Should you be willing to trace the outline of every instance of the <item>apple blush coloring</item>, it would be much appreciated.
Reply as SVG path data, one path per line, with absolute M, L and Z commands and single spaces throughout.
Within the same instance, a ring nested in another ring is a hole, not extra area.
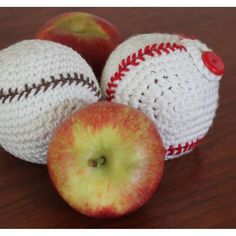
M 36 35 L 36 39 L 41 39 L 48 40 L 60 43 L 70 47 L 79 53 L 88 63 L 92 68 L 98 80 L 100 79 L 103 68 L 107 59 L 110 54 L 114 49 L 121 41 L 121 35 L 118 29 L 112 24 L 108 21 L 98 16 L 91 14 L 83 12 L 69 12 L 53 17 L 40 28 Z
M 158 131 L 155 125 L 145 114 L 138 110 L 125 105 L 107 102 L 96 102 L 88 106 L 75 113 L 63 122 L 56 131 L 49 146 L 48 153 L 48 166 L 49 174 L 54 185 L 58 192 L 62 197 L 72 208 L 81 213 L 93 217 L 119 217 L 130 213 L 136 210 L 145 204 L 150 198 L 158 187 L 162 175 L 164 164 L 164 147 Z

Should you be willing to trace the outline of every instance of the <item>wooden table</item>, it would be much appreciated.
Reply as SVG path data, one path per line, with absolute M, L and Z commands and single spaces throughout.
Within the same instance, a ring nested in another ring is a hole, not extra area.
M 79 8 L 75 9 L 61 8 L 1 8 L 0 13 L 0 49 L 21 40 L 32 38 L 40 26 L 51 17 L 63 12 L 81 10 L 96 14 L 113 22 L 121 31 L 125 38 L 134 34 L 152 32 L 180 32 L 190 35 L 195 35 L 214 49 L 225 62 L 226 73 L 221 83 L 220 96 L 220 104 L 214 124 L 200 146 L 192 153 L 183 158 L 166 162 L 163 178 L 159 188 L 150 201 L 143 207 L 134 213 L 123 218 L 117 219 L 92 219 L 79 214 L 70 208 L 56 193 L 49 179 L 46 166 L 42 166 L 28 163 L 13 157 L 2 149 L 0 149 L 0 227 L 7 228 L 19 227 L 73 228 L 187 228 L 236 227 L 236 81 L 235 75 L 236 61 L 236 32 L 235 28 L 236 20 L 236 8 L 124 8 Z

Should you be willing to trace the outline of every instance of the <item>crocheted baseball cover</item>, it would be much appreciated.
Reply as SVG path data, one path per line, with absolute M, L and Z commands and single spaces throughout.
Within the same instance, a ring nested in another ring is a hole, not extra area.
M 103 93 L 108 101 L 116 102 L 126 104 L 139 109 L 149 116 L 157 125 L 161 134 L 166 151 L 166 160 L 180 156 L 191 151 L 205 135 L 212 124 L 215 114 L 218 102 L 218 96 L 219 83 L 224 71 L 224 65 L 220 58 L 215 54 L 204 44 L 198 40 L 184 37 L 179 35 L 163 34 L 145 34 L 132 37 L 118 46 L 108 59 L 102 75 L 101 88 Z
M 3 148 L 17 157 L 30 162 L 39 163 L 46 163 L 47 148 L 53 132 L 61 121 L 74 111 L 86 105 L 97 101 L 100 97 L 100 90 L 95 77 L 91 69 L 82 57 L 70 48 L 57 43 L 40 40 L 25 40 L 0 51 L 0 143 Z

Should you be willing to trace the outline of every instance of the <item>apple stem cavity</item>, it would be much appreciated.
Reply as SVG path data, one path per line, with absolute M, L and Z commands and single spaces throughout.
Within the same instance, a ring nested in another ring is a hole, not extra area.
M 100 166 L 105 164 L 106 160 L 105 156 L 102 156 L 96 159 L 89 159 L 88 161 L 88 165 L 91 167 L 100 167 Z

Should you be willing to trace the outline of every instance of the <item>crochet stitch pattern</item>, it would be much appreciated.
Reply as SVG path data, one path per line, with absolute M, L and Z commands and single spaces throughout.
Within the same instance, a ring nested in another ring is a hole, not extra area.
M 98 101 L 101 97 L 100 87 L 91 68 L 83 58 L 76 52 L 72 49 L 59 43 L 43 40 L 24 40 L 8 47 L 0 51 L 0 146 L 13 155 L 23 160 L 39 164 L 47 164 L 47 153 L 48 145 L 54 132 L 60 124 L 71 114 L 90 104 Z
M 55 79 L 55 77 L 51 75 L 51 81 L 46 81 L 45 79 L 41 79 L 41 83 L 37 85 L 35 83 L 30 86 L 27 84 L 24 85 L 25 89 L 20 92 L 19 93 L 18 88 L 13 89 L 11 88 L 8 89 L 8 93 L 4 93 L 2 87 L 0 90 L 0 102 L 5 103 L 8 99 L 10 103 L 16 96 L 17 101 L 18 100 L 23 97 L 23 94 L 26 99 L 33 90 L 35 96 L 40 90 L 44 90 L 42 91 L 45 92 L 50 88 L 53 89 L 57 87 L 60 83 L 61 88 L 62 87 L 66 84 L 70 85 L 74 82 L 75 85 L 82 83 L 82 86 L 87 86 L 87 87 L 90 91 L 95 93 L 95 96 L 99 98 L 100 96 L 100 92 L 98 88 L 95 84 L 93 80 L 90 80 L 89 76 L 85 79 L 84 75 L 81 73 L 79 77 L 77 73 L 76 74 L 75 72 L 73 78 L 68 72 L 67 77 L 64 77 L 61 73 L 60 75 L 60 79 Z
M 145 61 L 144 55 L 151 56 L 149 57 L 160 56 L 164 52 L 168 54 L 172 51 L 179 50 L 185 50 L 186 52 L 186 48 L 184 46 L 176 44 L 177 43 L 170 44 L 172 43 L 162 43 L 158 45 L 156 43 L 154 44 L 146 46 L 144 49 L 139 49 L 137 53 L 133 53 L 131 57 L 130 54 L 127 58 L 122 60 L 118 67 L 118 71 L 114 73 L 107 85 L 108 89 L 106 89 L 106 99 L 111 102 L 114 98 L 115 90 L 113 89 L 117 87 L 117 85 L 115 82 L 122 79 L 126 72 L 128 72 L 131 70 L 127 67 L 130 65 L 134 66 L 138 66 L 142 61 Z
M 159 130 L 161 136 L 165 147 L 165 160 L 176 158 L 193 150 L 199 143 L 206 134 L 212 124 L 218 104 L 219 92 L 218 94 L 220 76 L 213 73 L 210 69 L 205 66 L 202 56 L 203 52 L 209 52 L 209 55 L 214 55 L 208 47 L 199 40 L 172 34 L 164 34 L 155 33 L 134 36 L 125 41 L 118 46 L 109 57 L 103 71 L 101 82 L 101 88 L 106 100 L 128 105 L 140 110 L 153 120 Z
M 200 140 L 201 139 L 197 139 L 196 141 L 187 142 L 183 145 L 179 144 L 177 147 L 173 147 L 171 144 L 165 152 L 166 155 L 169 156 L 175 155 L 179 155 L 186 152 L 190 151 L 199 144 Z

